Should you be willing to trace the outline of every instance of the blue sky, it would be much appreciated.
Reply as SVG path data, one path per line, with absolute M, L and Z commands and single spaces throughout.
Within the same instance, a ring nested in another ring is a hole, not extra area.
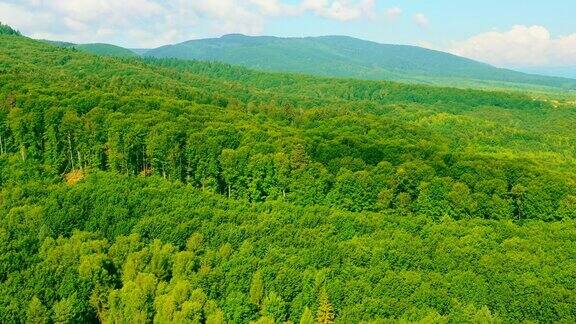
M 218 36 L 229 33 L 241 33 L 253 35 L 296 36 L 345 35 L 386 43 L 417 45 L 450 52 L 504 67 L 533 69 L 552 68 L 559 72 L 564 67 L 576 67 L 576 1 L 562 0 L 536 1 L 518 0 L 451 1 L 445 0 L 407 0 L 403 1 L 373 0 L 75 0 L 0 0 L 0 21 L 14 26 L 27 35 L 36 38 L 55 39 L 80 43 L 105 42 L 133 48 L 152 47 L 194 39 Z
M 375 1 L 377 12 L 384 12 L 389 8 L 402 8 L 402 15 L 393 23 L 375 19 L 361 19 L 344 22 L 319 17 L 312 14 L 303 15 L 294 19 L 280 19 L 270 21 L 267 27 L 267 33 L 277 35 L 302 35 L 315 34 L 322 35 L 330 33 L 350 35 L 388 43 L 415 43 L 421 40 L 442 44 L 450 41 L 464 39 L 477 34 L 495 29 L 505 31 L 516 25 L 541 25 L 547 28 L 555 35 L 571 34 L 576 33 L 576 1 L 562 0 L 541 1 L 519 0 L 494 0 L 472 1 L 440 0 L 429 1 L 421 0 L 409 1 Z M 413 14 L 421 13 L 430 19 L 429 27 L 425 32 L 412 23 Z

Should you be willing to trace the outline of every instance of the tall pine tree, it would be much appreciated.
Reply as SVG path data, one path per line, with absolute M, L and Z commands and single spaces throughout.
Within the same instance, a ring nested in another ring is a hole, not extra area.
M 334 315 L 332 306 L 329 300 L 328 294 L 326 292 L 323 288 L 320 293 L 319 300 L 319 307 L 317 313 L 317 323 L 322 324 L 330 324 L 334 323 Z
M 299 323 L 302 324 L 314 324 L 314 319 L 312 311 L 307 307 L 306 306 L 303 312 Z
M 264 293 L 263 280 L 262 275 L 260 271 L 256 271 L 253 276 L 250 288 L 250 301 L 255 305 L 260 306 Z

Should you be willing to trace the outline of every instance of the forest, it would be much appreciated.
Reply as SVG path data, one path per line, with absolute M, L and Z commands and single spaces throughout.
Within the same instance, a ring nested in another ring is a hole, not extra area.
M 294 74 L 260 72 L 225 64 L 167 59 L 102 57 L 25 38 L 5 25 L 0 28 L 0 323 L 182 323 L 378 323 L 401 322 L 441 323 L 576 322 L 576 109 L 574 95 L 555 97 L 551 94 L 447 88 L 380 81 L 323 78 Z

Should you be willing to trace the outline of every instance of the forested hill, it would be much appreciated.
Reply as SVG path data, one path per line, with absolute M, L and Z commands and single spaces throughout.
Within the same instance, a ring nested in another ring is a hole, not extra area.
M 298 38 L 254 37 L 235 34 L 213 39 L 194 40 L 179 44 L 165 46 L 147 51 L 144 55 L 159 58 L 174 58 L 219 61 L 263 70 L 297 72 L 324 76 L 351 77 L 363 79 L 376 79 L 458 86 L 511 87 L 533 86 L 576 89 L 576 80 L 570 79 L 532 75 L 494 67 L 489 65 L 446 53 L 412 46 L 381 44 L 349 37 L 334 36 Z
M 19 36 L 21 35 L 20 32 L 7 25 L 0 23 L 0 35 L 10 35 Z
M 349 323 L 383 321 L 432 322 L 576 322 L 576 108 L 571 101 L 543 101 L 514 92 L 492 92 L 258 72 L 217 63 L 97 56 L 16 36 L 0 35 L 0 323 L 140 322 L 255 323 Z
M 65 42 L 55 41 L 44 41 L 53 45 L 68 48 L 73 48 L 80 51 L 92 54 L 104 56 L 109 56 L 125 58 L 130 57 L 136 57 L 139 55 L 134 52 L 128 49 L 113 45 L 109 44 L 98 43 L 86 44 L 77 44 Z

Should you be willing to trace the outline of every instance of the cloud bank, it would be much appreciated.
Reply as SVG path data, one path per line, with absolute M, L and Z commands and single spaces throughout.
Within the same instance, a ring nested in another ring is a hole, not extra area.
M 546 27 L 536 25 L 532 26 L 517 25 L 505 32 L 493 31 L 479 34 L 463 41 L 453 43 L 449 51 L 455 54 L 486 62 L 497 66 L 504 67 L 563 66 L 576 66 L 576 34 L 567 35 L 554 38 Z
M 89 0 L 0 0 L 0 21 L 16 27 L 30 37 L 63 40 L 74 42 L 86 42 L 109 41 L 115 38 L 132 40 L 131 46 L 152 47 L 186 40 L 196 37 L 195 32 L 201 30 L 206 34 L 241 33 L 255 35 L 262 33 L 266 20 L 271 17 L 310 14 L 337 21 L 349 21 L 372 18 L 377 15 L 375 0 L 302 0 L 288 4 L 280 0 Z M 398 8 L 388 12 L 389 16 L 398 16 L 402 11 Z
M 414 21 L 421 29 L 425 29 L 428 28 L 429 24 L 429 20 L 427 16 L 421 13 L 418 13 L 414 15 Z
M 397 7 L 393 7 L 385 10 L 385 15 L 388 20 L 393 21 L 397 20 L 401 15 L 402 15 L 403 11 L 401 8 Z

